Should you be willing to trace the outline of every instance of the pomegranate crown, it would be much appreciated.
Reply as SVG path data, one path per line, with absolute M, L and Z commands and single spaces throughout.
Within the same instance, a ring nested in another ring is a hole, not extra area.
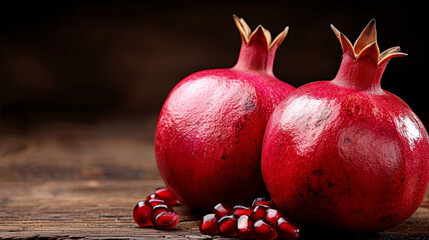
M 377 36 L 375 19 L 372 19 L 362 32 L 353 45 L 351 43 L 348 38 L 331 24 L 332 29 L 342 45 L 343 53 L 352 52 L 354 57 L 355 62 L 365 57 L 371 57 L 377 63 L 377 67 L 390 60 L 390 58 L 407 56 L 407 54 L 400 52 L 400 47 L 398 46 L 390 48 L 386 50 L 380 54 L 380 51 L 377 42 Z
M 240 18 L 235 15 L 233 15 L 234 21 L 239 31 L 243 41 L 248 45 L 252 42 L 255 41 L 261 41 L 262 38 L 264 40 L 262 40 L 266 45 L 267 49 L 271 50 L 271 49 L 279 47 L 287 35 L 289 29 L 288 25 L 272 42 L 272 37 L 270 31 L 266 29 L 261 25 L 260 25 L 252 32 L 250 28 L 243 18 Z

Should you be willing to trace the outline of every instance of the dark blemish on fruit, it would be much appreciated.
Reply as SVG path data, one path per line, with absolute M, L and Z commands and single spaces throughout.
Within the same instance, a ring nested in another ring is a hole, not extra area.
M 328 182 L 327 184 L 328 188 L 333 188 L 331 187 L 335 186 L 335 184 L 331 182 Z
M 312 174 L 316 176 L 323 176 L 324 174 L 324 170 L 322 169 L 319 169 L 312 171 Z
M 224 155 L 223 155 L 220 157 L 224 160 L 226 160 L 226 156 Z
M 405 179 L 406 178 L 402 178 L 400 181 L 402 182 L 400 183 L 404 183 Z
M 310 184 L 309 186 L 308 184 L 308 188 L 307 188 L 309 193 L 310 193 L 314 196 L 319 196 L 320 195 L 319 192 L 315 191 Z
M 351 143 L 351 139 L 349 138 L 344 138 L 343 143 Z
M 245 111 L 250 111 L 254 109 L 255 107 L 255 106 L 253 102 L 252 96 L 250 95 L 248 95 L 244 100 L 244 107 Z

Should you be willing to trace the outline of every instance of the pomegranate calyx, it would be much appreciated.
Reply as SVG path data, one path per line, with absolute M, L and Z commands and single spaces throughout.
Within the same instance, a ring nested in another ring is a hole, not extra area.
M 265 28 L 261 25 L 260 25 L 252 32 L 250 28 L 243 18 L 239 18 L 239 17 L 233 14 L 233 18 L 236 25 L 244 42 L 248 45 L 255 41 L 262 41 L 266 46 L 268 50 L 279 47 L 287 35 L 289 29 L 288 25 L 282 32 L 280 32 L 273 41 L 270 31 Z
M 375 19 L 372 19 L 365 28 L 357 39 L 353 46 L 348 38 L 336 28 L 331 24 L 331 28 L 339 40 L 341 44 L 344 54 L 350 51 L 353 53 L 354 58 L 356 62 L 364 57 L 369 57 L 373 58 L 375 62 L 377 67 L 381 66 L 389 60 L 395 57 L 404 57 L 408 54 L 400 52 L 400 47 L 393 47 L 386 50 L 380 54 L 380 52 L 377 41 L 377 37 L 376 24 Z

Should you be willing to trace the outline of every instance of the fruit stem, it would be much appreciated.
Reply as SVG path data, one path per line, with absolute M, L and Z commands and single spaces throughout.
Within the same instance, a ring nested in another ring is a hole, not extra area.
M 344 55 L 338 72 L 336 76 L 332 81 L 332 83 L 345 87 L 351 88 L 360 91 L 371 91 L 372 93 L 379 94 L 383 93 L 383 90 L 381 88 L 380 82 L 388 61 L 378 66 L 376 60 L 370 57 L 365 57 L 358 60 L 360 61 L 356 61 L 355 57 L 352 51 L 347 51 Z
M 238 70 L 245 71 L 250 71 L 261 72 L 269 75 L 273 75 L 273 67 L 276 49 L 269 49 L 264 42 L 255 41 L 248 44 L 243 40 L 240 52 L 239 57 L 236 64 L 233 68 Z
M 289 27 L 286 27 L 273 41 L 269 31 L 260 25 L 252 32 L 250 28 L 243 18 L 240 18 L 235 15 L 232 16 L 241 36 L 242 42 L 241 48 L 237 64 L 232 68 L 241 71 L 245 71 L 256 72 L 273 76 L 273 65 L 276 51 L 287 35 Z

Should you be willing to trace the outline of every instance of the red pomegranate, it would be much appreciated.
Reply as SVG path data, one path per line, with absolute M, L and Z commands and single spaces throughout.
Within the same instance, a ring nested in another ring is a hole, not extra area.
M 262 174 L 268 190 L 276 206 L 289 216 L 303 223 L 317 225 L 343 231 L 362 232 L 383 230 L 403 222 L 415 212 L 423 200 L 429 180 L 429 140 L 427 132 L 422 123 L 408 105 L 398 97 L 380 88 L 380 80 L 390 58 L 405 56 L 398 47 L 391 48 L 380 54 L 376 38 L 375 20 L 372 20 L 363 31 L 353 46 L 341 32 L 331 26 L 342 46 L 343 58 L 338 73 L 332 81 L 319 81 L 302 86 L 285 98 L 277 107 L 268 121 L 263 143 L 262 158 Z
M 174 87 L 165 101 L 158 120 L 155 137 L 155 152 L 158 169 L 165 183 L 183 205 L 198 209 L 211 210 L 216 203 L 221 202 L 230 204 L 243 203 L 267 193 L 261 176 L 260 161 L 263 135 L 267 121 L 274 108 L 294 87 L 276 78 L 272 72 L 275 53 L 287 34 L 288 28 L 283 31 L 272 42 L 270 32 L 260 25 L 253 33 L 244 20 L 234 16 L 234 20 L 241 35 L 242 45 L 238 60 L 233 68 L 200 71 L 185 78 Z

